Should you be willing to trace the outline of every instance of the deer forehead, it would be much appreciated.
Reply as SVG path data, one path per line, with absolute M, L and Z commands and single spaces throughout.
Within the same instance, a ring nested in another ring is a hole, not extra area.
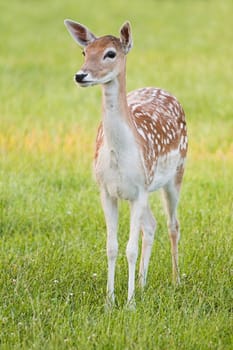
M 109 49 L 116 49 L 114 50 L 123 54 L 122 46 L 120 41 L 121 40 L 117 38 L 109 35 L 110 36 L 105 36 L 97 38 L 95 41 L 90 43 L 86 48 L 85 52 L 88 57 L 88 55 L 95 56 L 102 56 L 104 52 L 105 52 Z

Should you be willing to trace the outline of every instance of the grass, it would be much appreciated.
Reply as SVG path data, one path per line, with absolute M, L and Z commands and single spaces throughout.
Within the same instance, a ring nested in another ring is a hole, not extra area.
M 145 6 L 138 0 L 131 2 L 109 0 L 107 4 L 102 1 L 23 1 L 12 0 L 10 4 L 2 2 L 0 6 L 2 39 L 0 43 L 1 98 L 0 113 L 0 332 L 0 348 L 4 350 L 29 349 L 202 349 L 232 349 L 232 280 L 233 270 L 232 255 L 233 205 L 232 200 L 233 142 L 232 82 L 233 78 L 232 15 L 233 7 L 231 1 L 148 1 Z M 148 285 L 144 293 L 136 289 L 137 310 L 129 313 L 125 308 L 127 289 L 127 268 L 125 250 L 128 234 L 128 206 L 122 202 L 119 232 L 120 252 L 117 267 L 116 286 L 117 306 L 110 314 L 104 311 L 106 279 L 105 225 L 99 201 L 98 190 L 90 172 L 96 128 L 100 119 L 101 107 L 100 88 L 77 89 L 72 82 L 72 76 L 81 66 L 82 56 L 63 26 L 63 19 L 69 17 L 83 22 L 98 34 L 115 33 L 125 19 L 130 19 L 133 27 L 134 47 L 128 58 L 128 90 L 147 85 L 161 86 L 177 95 L 186 110 L 190 140 L 189 157 L 179 209 L 182 234 L 180 245 L 180 263 L 182 282 L 180 288 L 174 288 L 171 283 L 170 249 L 164 215 L 157 195 L 151 196 L 151 205 L 158 222 L 158 227 L 149 270 Z

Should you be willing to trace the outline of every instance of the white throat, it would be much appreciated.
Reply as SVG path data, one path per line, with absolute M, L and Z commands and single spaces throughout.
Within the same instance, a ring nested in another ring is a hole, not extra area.
M 121 85 L 118 78 L 116 78 L 109 83 L 103 85 L 103 126 L 105 138 L 108 145 L 111 149 L 117 153 L 123 148 L 127 147 L 129 141 L 132 142 L 132 133 L 127 122 L 128 116 L 128 111 L 125 93 L 125 87 Z

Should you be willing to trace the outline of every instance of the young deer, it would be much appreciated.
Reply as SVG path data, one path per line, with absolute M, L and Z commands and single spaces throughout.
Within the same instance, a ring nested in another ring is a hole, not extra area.
M 71 20 L 65 20 L 66 27 L 76 42 L 84 48 L 83 53 L 85 57 L 85 63 L 75 76 L 75 81 L 82 87 L 92 86 L 98 84 L 102 85 L 103 97 L 103 118 L 98 130 L 96 141 L 95 162 L 95 175 L 100 188 L 102 204 L 105 216 L 107 229 L 107 248 L 108 266 L 107 299 L 110 304 L 114 304 L 114 282 L 115 266 L 118 249 L 117 233 L 118 217 L 118 199 L 124 199 L 130 201 L 130 233 L 126 251 L 128 263 L 128 303 L 134 302 L 135 276 L 135 267 L 138 254 L 138 243 L 140 231 L 142 231 L 142 250 L 139 275 L 141 287 L 145 285 L 156 225 L 156 221 L 153 216 L 149 207 L 148 198 L 150 192 L 162 189 L 168 220 L 168 227 L 171 243 L 171 250 L 174 282 L 179 283 L 178 258 L 179 225 L 176 213 L 188 144 L 184 111 L 175 97 L 160 89 L 151 87 L 139 89 L 126 95 L 126 55 L 132 47 L 132 40 L 130 24 L 126 22 L 120 30 L 120 39 L 110 35 L 97 37 L 84 26 Z

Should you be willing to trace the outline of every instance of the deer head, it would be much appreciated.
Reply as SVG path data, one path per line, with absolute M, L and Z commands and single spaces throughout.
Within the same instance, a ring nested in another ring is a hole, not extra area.
M 81 24 L 67 19 L 64 22 L 69 32 L 73 38 L 83 49 L 83 54 L 85 58 L 84 64 L 81 68 L 75 75 L 75 80 L 80 86 L 84 87 L 99 84 L 107 84 L 116 78 L 125 68 L 126 55 L 130 50 L 132 46 L 132 40 L 130 24 L 128 21 L 120 28 L 120 38 L 109 35 L 100 37 L 96 37 L 88 28 Z

